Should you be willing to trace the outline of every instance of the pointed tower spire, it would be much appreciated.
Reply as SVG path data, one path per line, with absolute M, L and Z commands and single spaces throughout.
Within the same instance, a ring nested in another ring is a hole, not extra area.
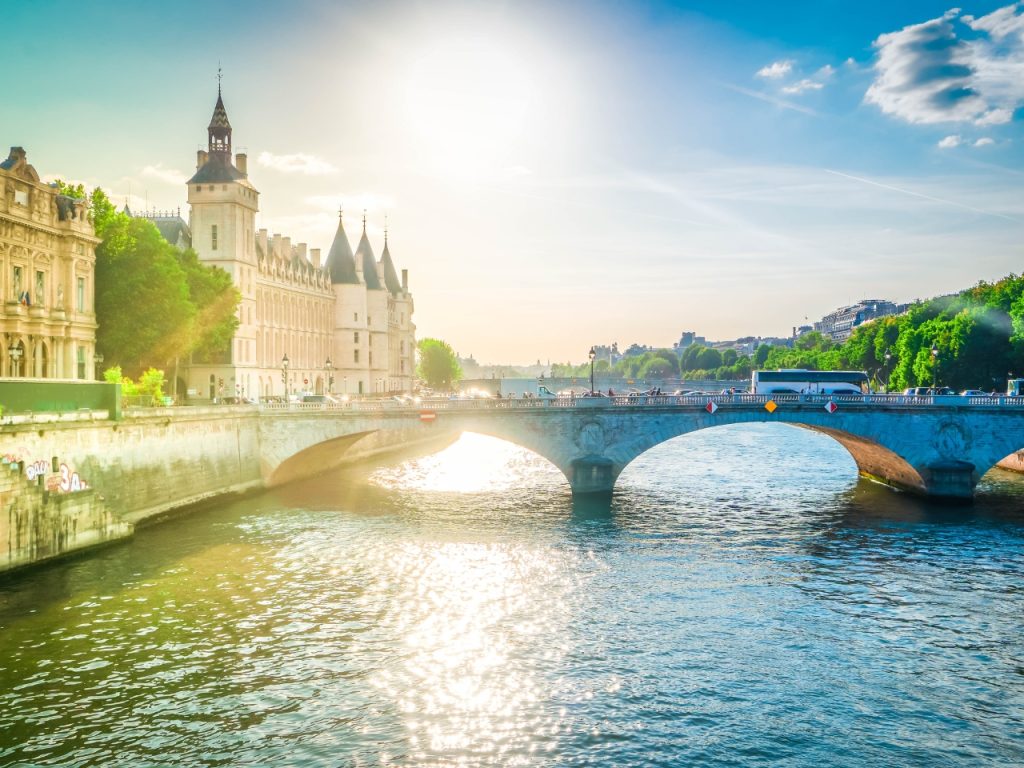
M 343 226 L 343 210 L 339 207 L 339 222 L 335 237 L 327 258 L 326 268 L 330 275 L 332 284 L 344 283 L 356 284 L 360 282 L 356 271 L 354 257 Z
M 208 150 L 211 155 L 221 155 L 231 159 L 231 141 L 232 129 L 223 103 L 221 86 L 222 74 L 220 66 L 218 66 L 218 97 L 208 130 Z
M 386 288 L 391 294 L 396 295 L 401 291 L 401 285 L 389 251 L 388 236 L 387 215 L 385 215 L 384 242 L 384 247 L 380 262 L 381 270 Z
M 363 279 L 368 289 L 373 290 L 383 290 L 377 268 L 377 262 L 369 242 L 366 230 L 366 212 L 364 208 L 362 235 L 358 244 L 355 256 L 362 269 Z

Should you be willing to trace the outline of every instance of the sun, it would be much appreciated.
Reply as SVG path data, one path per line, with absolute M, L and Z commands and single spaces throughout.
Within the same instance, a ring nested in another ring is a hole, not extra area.
M 445 177 L 473 181 L 506 167 L 535 124 L 532 115 L 534 89 L 529 57 L 503 47 L 493 39 L 450 38 L 434 41 L 410 59 L 405 98 L 409 131 L 415 138 L 417 156 L 431 172 Z

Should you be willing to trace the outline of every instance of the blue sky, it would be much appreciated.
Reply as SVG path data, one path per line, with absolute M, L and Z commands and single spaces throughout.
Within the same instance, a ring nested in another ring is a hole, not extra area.
M 390 217 L 392 250 L 399 267 L 410 268 L 420 334 L 438 336 L 485 361 L 582 360 L 593 342 L 671 344 L 685 328 L 719 340 L 744 335 L 787 335 L 793 326 L 866 296 L 904 301 L 954 290 L 1020 270 L 1024 189 L 1020 107 L 1024 102 L 1024 17 L 1016 3 L 978 2 L 956 8 L 928 2 L 647 3 L 436 2 L 176 4 L 28 3 L 5 9 L 7 35 L 0 62 L 8 74 L 0 140 L 25 146 L 40 173 L 98 184 L 134 206 L 178 207 L 212 110 L 219 61 L 236 148 L 248 150 L 250 178 L 262 193 L 260 225 L 327 251 L 341 204 L 351 237 L 357 237 L 363 207 L 378 250 L 385 211 Z

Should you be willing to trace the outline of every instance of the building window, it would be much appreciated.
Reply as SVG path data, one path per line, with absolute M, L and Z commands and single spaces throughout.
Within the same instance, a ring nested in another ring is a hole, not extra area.
M 211 230 L 211 236 L 212 250 L 217 250 L 218 246 L 218 238 L 217 225 L 212 225 Z
M 359 363 L 359 350 L 355 348 L 354 353 L 354 363 Z
M 354 335 L 354 343 L 358 344 L 360 341 L 359 332 L 355 330 Z
M 400 372 L 404 374 L 405 370 L 405 360 L 403 359 L 404 360 L 400 360 Z
M 78 345 L 76 351 L 77 359 L 77 378 L 83 380 L 86 378 L 86 355 L 85 357 L 86 350 L 84 346 Z
M 372 324 L 372 318 L 369 314 L 367 317 L 367 324 L 369 328 Z
M 196 190 L 197 193 L 201 192 L 201 186 L 197 185 Z
M 372 367 L 373 363 L 373 359 L 372 350 L 368 352 L 368 364 Z
M 358 322 L 359 316 L 357 312 L 355 313 L 354 314 L 354 322 Z
M 20 302 L 22 301 L 24 288 L 22 284 L 22 266 L 13 266 L 12 273 L 12 279 L 14 298 Z
M 15 204 L 27 207 L 29 206 L 29 196 L 27 190 L 15 190 L 14 195 L 14 202 Z
M 36 270 L 35 296 L 33 297 L 36 304 L 42 305 L 44 303 L 45 291 L 45 272 Z
M 78 277 L 77 280 L 76 307 L 77 311 L 81 312 L 85 311 L 85 277 Z

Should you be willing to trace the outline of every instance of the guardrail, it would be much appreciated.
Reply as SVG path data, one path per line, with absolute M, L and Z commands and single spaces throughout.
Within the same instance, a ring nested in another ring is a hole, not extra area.
M 794 406 L 825 406 L 830 401 L 843 408 L 905 407 L 964 407 L 1024 409 L 1024 397 L 992 396 L 981 397 L 952 395 L 913 396 L 890 394 L 847 395 L 787 394 L 764 395 L 727 394 L 638 396 L 531 398 L 488 398 L 466 399 L 433 398 L 409 401 L 387 400 L 359 400 L 342 403 L 269 403 L 256 406 L 262 412 L 387 412 L 477 410 L 521 410 L 612 407 L 621 408 L 671 407 L 700 410 L 713 402 L 717 407 L 756 406 L 763 407 L 771 400 L 779 407 Z

